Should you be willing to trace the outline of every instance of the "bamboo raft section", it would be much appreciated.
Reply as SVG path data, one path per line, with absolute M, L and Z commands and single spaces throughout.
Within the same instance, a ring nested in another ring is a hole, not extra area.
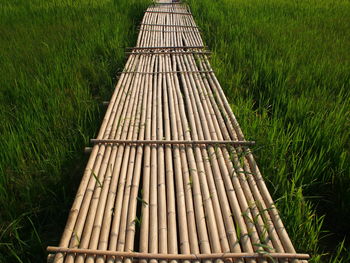
M 48 247 L 50 261 L 57 263 L 104 263 L 116 263 L 137 261 L 142 263 L 217 262 L 307 262 L 308 254 L 297 254 L 280 218 L 250 149 L 254 142 L 245 141 L 244 136 L 210 64 L 202 38 L 187 5 L 165 1 L 151 5 L 145 13 L 140 29 L 136 47 L 131 49 L 129 57 L 110 101 L 97 138 L 91 141 L 94 145 L 58 247 Z

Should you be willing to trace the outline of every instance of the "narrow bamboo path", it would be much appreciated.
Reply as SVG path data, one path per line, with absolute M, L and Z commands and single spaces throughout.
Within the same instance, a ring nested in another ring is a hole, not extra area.
M 179 3 L 161 2 L 150 6 L 145 13 L 140 29 L 136 47 L 130 50 L 130 55 L 111 99 L 97 138 L 91 141 L 94 145 L 60 242 L 59 247 L 48 247 L 48 251 L 56 256 L 50 258 L 56 263 L 107 262 L 129 262 L 137 260 L 143 262 L 222 262 L 298 262 L 309 257 L 304 254 L 297 254 L 289 238 L 248 146 L 255 143 L 245 141 L 243 134 L 209 63 L 207 50 L 187 5 Z

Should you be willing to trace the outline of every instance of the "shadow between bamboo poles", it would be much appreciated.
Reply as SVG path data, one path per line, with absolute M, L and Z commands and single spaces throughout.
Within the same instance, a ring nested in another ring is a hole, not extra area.
M 154 209 L 154 203 L 152 203 L 151 194 L 151 169 L 151 149 L 150 145 L 146 145 L 144 151 L 143 174 L 142 199 L 146 205 L 142 205 L 141 212 L 142 219 L 140 229 L 140 248 L 139 248 L 141 252 L 149 252 L 149 243 L 153 243 L 148 240 L 153 238 L 148 234 L 155 235 L 150 230 L 150 217 L 152 211 L 151 208 Z M 146 130 L 145 139 L 151 139 L 152 119 L 152 112 L 153 90 L 152 86 L 153 80 L 152 74 L 149 78 L 149 83 L 146 88 L 149 90 L 148 97 L 149 104 L 147 110 L 146 126 Z M 152 57 L 151 65 L 149 69 L 152 72 L 154 65 L 156 57 Z M 145 15 L 142 23 L 146 22 L 149 18 Z M 147 31 L 147 34 L 142 34 L 140 31 L 139 35 L 148 35 L 151 33 Z M 141 263 L 146 263 L 146 260 L 141 260 Z M 138 46 L 143 44 L 139 44 L 139 40 L 138 39 Z
M 190 253 L 190 249 L 189 236 L 188 226 L 186 214 L 186 207 L 184 187 L 183 183 L 182 172 L 184 169 L 182 166 L 179 146 L 175 146 L 174 149 L 174 158 L 173 156 L 175 171 L 174 175 L 176 183 L 176 195 L 178 216 L 178 220 L 180 244 L 180 249 L 181 253 Z M 169 89 L 165 89 L 165 98 L 168 98 L 169 104 L 168 102 L 169 108 L 167 114 L 171 124 L 168 125 L 168 139 L 170 139 L 170 131 L 174 140 L 178 139 L 177 125 L 175 117 L 175 111 L 173 103 L 174 103 L 173 98 L 172 89 L 174 82 L 171 76 L 167 75 L 166 78 L 167 81 L 166 86 Z M 166 66 L 169 70 L 171 67 L 171 62 L 169 57 L 166 57 Z M 171 131 L 169 130 L 171 126 Z
M 167 219 L 166 192 L 165 169 L 165 164 L 164 145 L 157 146 L 158 168 L 157 172 L 158 180 L 158 219 L 159 227 L 158 225 L 159 237 L 159 253 L 168 253 L 168 242 L 167 238 L 168 230 Z M 159 140 L 164 137 L 163 125 L 163 93 L 162 89 L 163 83 L 163 77 L 159 76 L 156 88 L 157 90 L 157 139 Z M 159 66 L 158 70 L 163 72 L 164 68 L 162 58 L 162 56 L 159 56 L 158 65 Z M 161 38 L 157 38 L 156 46 L 164 44 L 160 42 Z M 165 261 L 161 261 L 161 263 L 166 263 Z
M 142 200 L 141 216 L 142 220 L 141 219 L 140 234 L 140 252 L 148 252 L 148 239 L 150 216 L 149 210 L 150 204 L 150 164 L 151 160 L 150 158 L 151 150 L 149 145 L 145 147 L 144 151 L 143 172 Z M 153 89 L 152 84 L 153 80 L 153 76 L 148 76 L 148 80 L 146 86 L 148 90 L 148 100 L 147 115 L 145 123 L 146 127 L 145 135 L 145 139 L 151 139 L 151 128 L 152 124 L 151 120 L 152 112 L 152 106 L 151 108 L 152 103 Z M 153 56 L 151 64 L 150 69 L 153 69 L 155 60 Z M 142 259 L 141 263 L 146 263 L 146 261 Z
M 182 173 L 183 175 L 183 186 L 185 193 L 186 214 L 187 218 L 188 226 L 188 234 L 190 249 L 190 253 L 199 253 L 199 248 L 197 232 L 196 221 L 192 191 L 191 179 L 190 177 L 193 172 L 189 164 L 190 160 L 187 159 L 187 149 L 184 147 L 180 147 L 180 152 L 181 162 L 183 169 Z M 169 101 L 173 101 L 175 105 L 175 112 L 176 120 L 177 131 L 180 139 L 184 139 L 184 129 L 183 129 L 178 106 L 179 104 L 175 89 L 179 86 L 178 78 L 174 78 L 174 85 L 170 91 L 170 96 L 174 98 Z M 174 65 L 176 63 L 173 63 L 174 58 L 172 58 L 172 64 Z M 187 124 L 187 120 L 182 120 L 185 121 Z

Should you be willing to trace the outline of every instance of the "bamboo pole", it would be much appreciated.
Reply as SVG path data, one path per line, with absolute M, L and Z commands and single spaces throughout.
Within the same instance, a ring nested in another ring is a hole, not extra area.
M 163 259 L 167 260 L 171 259 L 186 260 L 194 260 L 213 259 L 218 258 L 222 259 L 231 258 L 271 258 L 269 257 L 278 258 L 288 258 L 308 259 L 311 257 L 307 254 L 281 253 L 262 254 L 256 253 L 221 253 L 199 254 L 154 254 L 144 253 L 130 252 L 108 251 L 97 250 L 83 249 L 77 249 L 54 247 L 49 246 L 47 249 L 48 252 L 74 253 L 79 253 L 91 255 L 102 255 L 122 257 L 136 258 L 153 259 Z
M 184 144 L 189 145 L 187 144 L 196 145 L 223 145 L 244 146 L 248 146 L 255 145 L 255 141 L 241 141 L 219 140 L 191 140 L 193 141 L 185 140 L 170 140 L 166 139 L 160 140 L 123 140 L 103 139 L 91 139 L 90 141 L 95 144 L 149 144 Z

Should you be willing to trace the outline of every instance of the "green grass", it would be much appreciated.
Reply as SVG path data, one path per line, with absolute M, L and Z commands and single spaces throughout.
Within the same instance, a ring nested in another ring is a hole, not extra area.
M 203 0 L 199 1 L 189 0 L 192 12 L 198 25 L 203 29 L 203 37 L 213 52 L 212 65 L 227 96 L 247 138 L 256 140 L 255 155 L 272 194 L 277 203 L 288 231 L 298 251 L 310 253 L 313 257 L 311 262 L 350 262 L 349 243 L 350 224 L 347 222 L 350 217 L 350 172 L 349 141 L 350 127 L 349 123 L 350 97 L 350 2 L 346 0 L 307 0 L 303 1 L 277 0 Z
M 143 15 L 143 10 L 147 5 L 146 1 L 126 0 L 28 0 L 4 0 L 0 5 L 0 152 L 0 262 L 46 262 L 45 248 L 49 244 L 53 245 L 57 244 L 63 229 L 74 194 L 82 173 L 82 166 L 86 161 L 82 153 L 83 147 L 94 134 L 99 126 L 102 110 L 98 103 L 109 98 L 116 82 L 116 73 L 122 69 L 125 59 L 123 47 L 134 45 L 136 38 L 136 27 Z

